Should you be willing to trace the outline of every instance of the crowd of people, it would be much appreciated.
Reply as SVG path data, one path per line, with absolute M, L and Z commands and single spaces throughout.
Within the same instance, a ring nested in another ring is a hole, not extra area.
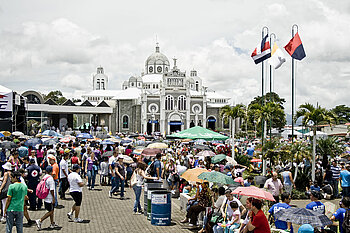
M 48 217 L 50 221 L 49 228 L 58 228 L 54 216 L 55 209 L 60 208 L 59 201 L 66 199 L 67 190 L 75 202 L 67 214 L 68 220 L 77 223 L 84 222 L 79 216 L 82 200 L 82 188 L 85 184 L 88 190 L 95 190 L 97 176 L 99 185 L 104 186 L 111 185 L 108 197 L 119 196 L 120 200 L 125 200 L 125 187 L 131 187 L 136 195 L 132 210 L 134 214 L 143 214 L 140 199 L 145 180 L 153 180 L 164 181 L 174 198 L 179 197 L 180 193 L 185 193 L 190 197 L 186 209 L 186 216 L 181 223 L 200 228 L 199 232 L 256 232 L 270 232 L 270 223 L 274 222 L 276 228 L 293 232 L 292 224 L 275 219 L 274 215 L 280 210 L 290 208 L 290 202 L 296 185 L 291 172 L 292 163 L 287 162 L 270 169 L 269 177 L 261 182 L 260 186 L 272 194 L 276 202 L 269 202 L 249 197 L 243 205 L 238 197 L 231 192 L 238 186 L 247 187 L 254 185 L 259 185 L 253 175 L 257 170 L 261 170 L 261 162 L 257 162 L 248 167 L 238 164 L 228 157 L 217 162 L 213 163 L 210 156 L 204 156 L 200 153 L 207 149 L 215 154 L 224 153 L 229 154 L 230 150 L 226 143 L 219 146 L 212 143 L 203 143 L 202 147 L 197 147 L 192 143 L 179 140 L 166 141 L 168 147 L 154 156 L 144 156 L 134 152 L 135 141 L 125 145 L 117 143 L 104 145 L 96 141 L 87 141 L 78 139 L 67 142 L 44 146 L 40 144 L 35 146 L 26 146 L 24 141 L 13 138 L 18 147 L 11 150 L 4 149 L 0 150 L 1 174 L 0 197 L 2 206 L 1 217 L 1 222 L 6 223 L 7 232 L 10 232 L 15 224 L 19 233 L 23 227 L 23 216 L 27 219 L 28 226 L 35 224 L 38 230 L 42 230 L 42 225 Z M 325 206 L 320 200 L 329 196 L 333 198 L 343 197 L 339 208 L 334 214 L 331 220 L 339 220 L 341 232 L 344 214 L 349 207 L 350 199 L 350 164 L 334 160 L 324 168 L 318 162 L 316 181 L 308 185 L 305 191 L 311 201 L 305 208 L 325 214 Z M 220 172 L 230 177 L 235 181 L 234 185 L 206 182 L 192 183 L 180 177 L 185 171 L 194 168 L 202 168 L 212 171 Z M 35 211 L 43 208 L 47 211 L 40 219 L 32 220 L 29 215 L 28 210 Z M 236 153 L 245 154 L 251 158 L 254 154 L 253 146 L 249 145 L 243 149 L 238 147 Z M 309 164 L 306 160 L 304 164 L 306 168 Z M 270 218 L 266 217 L 265 213 L 270 213 Z M 339 193 L 339 180 L 342 192 Z M 135 175 L 135 183 L 131 181 Z

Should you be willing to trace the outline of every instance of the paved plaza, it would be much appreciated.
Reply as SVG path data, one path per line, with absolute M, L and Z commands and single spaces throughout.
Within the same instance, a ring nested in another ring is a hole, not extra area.
M 197 232 L 198 229 L 192 231 L 185 225 L 179 222 L 184 218 L 185 212 L 180 210 L 178 199 L 172 199 L 172 222 L 171 226 L 153 226 L 144 215 L 134 215 L 132 210 L 134 199 L 134 193 L 132 189 L 126 188 L 125 200 L 120 200 L 118 196 L 113 196 L 113 199 L 108 198 L 108 192 L 111 186 L 96 186 L 95 190 L 88 191 L 87 187 L 83 187 L 83 201 L 80 216 L 87 223 L 80 223 L 68 222 L 67 214 L 74 201 L 67 195 L 68 200 L 59 200 L 59 204 L 65 207 L 55 210 L 55 222 L 63 228 L 52 230 L 48 228 L 50 222 L 47 218 L 43 223 L 41 232 L 77 232 L 96 233 L 119 232 L 131 233 L 136 232 L 169 233 L 174 232 Z M 30 217 L 34 220 L 43 216 L 47 210 L 41 210 L 39 211 L 29 211 Z M 311 201 L 307 200 L 295 200 L 290 203 L 299 207 L 303 207 Z M 35 224 L 30 227 L 24 226 L 24 232 L 28 233 L 38 231 Z M 0 224 L 0 232 L 5 232 L 5 224 Z M 332 200 L 331 202 L 337 205 L 340 200 Z M 143 195 L 142 193 L 141 202 L 143 208 Z M 243 197 L 241 202 L 245 203 L 245 198 Z M 14 227 L 12 232 L 17 232 Z M 25 218 L 23 223 L 26 223 Z

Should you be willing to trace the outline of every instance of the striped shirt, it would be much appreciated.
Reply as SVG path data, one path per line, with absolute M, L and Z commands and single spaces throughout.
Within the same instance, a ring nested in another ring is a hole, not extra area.
M 338 179 L 340 176 L 341 168 L 338 166 L 333 167 L 335 166 L 331 166 L 331 170 L 333 175 L 333 179 Z

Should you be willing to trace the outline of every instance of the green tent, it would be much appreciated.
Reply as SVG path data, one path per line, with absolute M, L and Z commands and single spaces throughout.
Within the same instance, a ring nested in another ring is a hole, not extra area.
M 169 135 L 166 136 L 169 137 L 177 138 L 190 139 L 195 139 L 214 140 L 224 140 L 228 139 L 228 137 L 221 134 L 205 128 L 198 126 L 194 127 Z

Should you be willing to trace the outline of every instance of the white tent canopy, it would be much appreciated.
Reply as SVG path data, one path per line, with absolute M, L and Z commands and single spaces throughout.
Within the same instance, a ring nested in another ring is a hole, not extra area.
M 292 136 L 292 130 L 290 129 L 286 129 L 288 130 L 284 130 L 281 134 L 281 136 L 285 139 L 287 139 Z M 298 138 L 302 137 L 302 133 L 298 132 L 299 131 L 294 130 L 294 136 L 297 136 Z
M 316 131 L 316 136 L 317 140 L 319 138 L 323 138 L 328 137 L 327 133 L 325 133 L 321 131 Z M 313 131 L 311 131 L 303 135 L 306 136 L 311 136 L 315 135 L 313 133 Z

